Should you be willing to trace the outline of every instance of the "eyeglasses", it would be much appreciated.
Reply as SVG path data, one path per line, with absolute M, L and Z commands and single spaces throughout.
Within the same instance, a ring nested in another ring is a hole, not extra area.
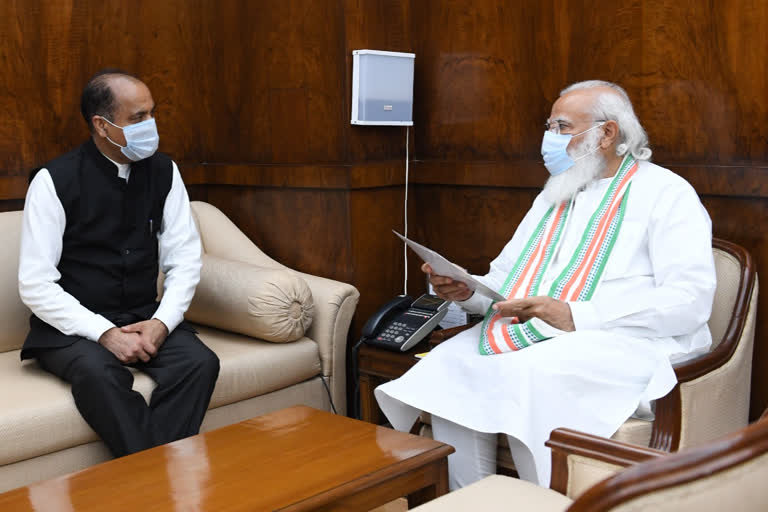
M 572 124 L 564 120 L 553 121 L 545 120 L 544 127 L 545 131 L 549 131 L 553 132 L 558 135 L 565 131 L 570 130 L 573 126 Z M 604 123 L 608 121 L 605 119 L 592 120 L 590 124 L 600 123 Z

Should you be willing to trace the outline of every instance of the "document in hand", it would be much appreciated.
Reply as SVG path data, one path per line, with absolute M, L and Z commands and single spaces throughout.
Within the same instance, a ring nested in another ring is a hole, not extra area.
M 446 276 L 456 281 L 463 282 L 472 290 L 496 301 L 504 301 L 507 299 L 476 279 L 463 269 L 457 265 L 451 262 L 436 252 L 407 238 L 393 230 L 393 232 L 407 244 L 413 251 L 417 253 L 422 260 L 429 264 L 436 275 Z

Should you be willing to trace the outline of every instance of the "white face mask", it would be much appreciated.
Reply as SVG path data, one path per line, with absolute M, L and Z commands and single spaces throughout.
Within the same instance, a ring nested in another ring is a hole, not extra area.
M 126 142 L 126 146 L 122 146 L 114 142 L 107 136 L 107 140 L 113 144 L 121 148 L 121 152 L 128 158 L 134 162 L 145 159 L 153 155 L 157 150 L 159 143 L 159 136 L 154 117 L 141 122 L 123 127 L 118 126 L 107 119 L 102 117 L 106 121 L 113 126 L 122 129 Z

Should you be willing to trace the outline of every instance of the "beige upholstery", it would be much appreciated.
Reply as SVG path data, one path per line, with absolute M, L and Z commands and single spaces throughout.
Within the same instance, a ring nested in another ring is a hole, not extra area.
M 765 511 L 768 501 L 768 417 L 716 440 L 672 454 L 655 450 L 638 448 L 605 439 L 596 444 L 589 440 L 601 438 L 558 429 L 551 439 L 560 453 L 569 453 L 567 459 L 553 457 L 553 472 L 563 475 L 563 461 L 567 460 L 567 494 L 576 496 L 574 501 L 553 491 L 508 477 L 494 475 L 414 509 L 418 511 L 499 510 L 530 511 L 534 512 L 564 510 L 571 512 L 680 512 L 706 512 L 732 509 L 749 512 Z M 623 460 L 620 466 L 603 462 L 599 459 Z M 599 478 L 599 483 L 585 486 L 585 482 Z M 590 455 L 574 455 L 585 450 Z M 638 463 L 631 460 L 644 460 Z
M 608 463 L 585 456 L 576 454 L 570 454 L 567 458 L 567 467 L 569 476 L 565 495 L 572 499 L 576 499 L 595 484 L 605 479 L 622 470 L 623 466 Z
M 768 453 L 745 464 L 736 466 L 729 470 L 696 480 L 684 485 L 680 485 L 640 496 L 612 509 L 616 512 L 633 512 L 637 511 L 672 512 L 686 511 L 705 512 L 720 512 L 731 507 L 740 512 L 768 510 Z
M 745 426 L 748 422 L 753 353 L 759 285 L 756 277 L 745 325 L 735 352 L 727 363 L 713 371 L 694 380 L 680 384 L 682 416 L 680 447 L 694 446 Z M 715 304 L 721 304 L 719 300 L 720 284 L 719 280 Z M 720 276 L 720 265 L 718 265 L 718 279 Z M 730 277 L 731 287 L 734 279 Z M 723 313 L 718 310 L 718 317 Z
M 652 432 L 652 425 L 651 421 L 643 420 L 635 418 L 631 418 L 626 421 L 612 437 L 614 440 L 645 446 L 649 446 Z
M 280 343 L 294 341 L 302 337 L 311 324 L 314 312 L 313 298 L 306 282 L 296 273 L 288 270 L 263 267 L 204 254 L 200 281 L 193 300 L 185 316 L 186 320 L 224 329 L 267 341 Z
M 197 291 L 209 296 L 217 294 L 223 298 L 244 292 L 236 270 L 258 274 L 253 265 L 277 270 L 283 280 L 308 286 L 314 306 L 311 325 L 299 340 L 277 344 L 205 325 L 195 324 L 201 338 L 219 357 L 221 364 L 220 374 L 202 429 L 206 430 L 223 426 L 274 410 L 298 404 L 330 410 L 331 404 L 322 379 L 327 380 L 336 409 L 343 414 L 345 410 L 345 351 L 347 332 L 360 294 L 350 285 L 293 271 L 266 256 L 219 210 L 206 203 L 192 202 L 193 212 L 200 230 L 205 254 L 219 263 L 205 269 L 211 279 L 199 286 Z M 80 469 L 109 458 L 109 453 L 77 412 L 67 384 L 40 369 L 34 361 L 19 362 L 19 350 L 27 333 L 30 313 L 18 298 L 17 282 L 18 252 L 21 212 L 0 213 L 0 229 L 6 262 L 0 269 L 0 286 L 4 286 L 0 311 L 0 320 L 5 328 L 0 333 L 0 430 L 0 491 Z M 148 399 L 155 385 L 146 375 L 135 372 L 134 388 Z M 227 308 L 220 308 L 216 325 L 227 326 Z M 222 268 L 223 277 L 210 274 Z M 216 286 L 213 292 L 205 286 Z
M 679 449 L 710 440 L 746 425 L 748 420 L 753 345 L 758 293 L 758 284 L 756 279 L 745 326 L 735 352 L 729 361 L 712 372 L 680 385 L 682 418 Z M 716 268 L 717 282 L 711 317 L 708 323 L 712 336 L 712 350 L 716 349 L 722 341 L 732 317 L 733 307 L 738 296 L 740 279 L 743 269 L 738 259 L 724 250 L 713 248 L 713 256 Z M 643 420 L 631 419 L 612 437 L 617 440 L 648 446 L 651 438 L 651 423 Z
M 768 453 L 744 463 L 711 475 L 665 489 L 645 493 L 616 506 L 603 509 L 613 512 L 679 512 L 683 511 L 700 512 L 719 512 L 732 506 L 741 512 L 764 511 L 768 503 L 768 487 L 765 483 L 768 478 Z M 479 510 L 488 511 L 513 511 L 549 512 L 570 510 L 569 505 L 578 510 L 590 510 L 590 507 L 579 507 L 580 503 L 549 489 L 506 476 L 492 475 L 482 480 L 413 509 L 419 512 L 441 512 Z
M 498 475 L 492 475 L 475 483 L 431 501 L 411 510 L 421 512 L 431 512 L 435 511 L 448 512 L 452 511 L 459 512 L 477 511 L 490 512 L 504 512 L 520 510 L 527 510 L 541 512 L 560 512 L 566 510 L 572 501 L 568 498 L 551 490 L 514 478 Z
M 21 347 L 29 329 L 29 311 L 21 301 L 18 291 L 18 275 L 19 253 L 22 211 L 14 211 L 0 214 L 0 234 L 2 242 L 3 254 L 6 259 L 6 265 L 0 265 L 0 289 L 4 291 L 0 297 L 0 317 L 3 327 L 0 331 L 0 352 L 4 352 Z

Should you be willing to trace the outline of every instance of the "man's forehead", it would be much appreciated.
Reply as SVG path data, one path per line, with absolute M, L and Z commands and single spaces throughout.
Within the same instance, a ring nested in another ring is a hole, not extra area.
M 591 109 L 595 98 L 594 91 L 590 90 L 576 90 L 562 96 L 552 105 L 550 120 L 562 120 L 577 121 L 591 116 Z
M 111 78 L 109 84 L 119 108 L 131 111 L 144 109 L 148 107 L 151 108 L 154 104 L 151 94 L 147 86 L 141 81 L 132 78 L 119 75 Z

